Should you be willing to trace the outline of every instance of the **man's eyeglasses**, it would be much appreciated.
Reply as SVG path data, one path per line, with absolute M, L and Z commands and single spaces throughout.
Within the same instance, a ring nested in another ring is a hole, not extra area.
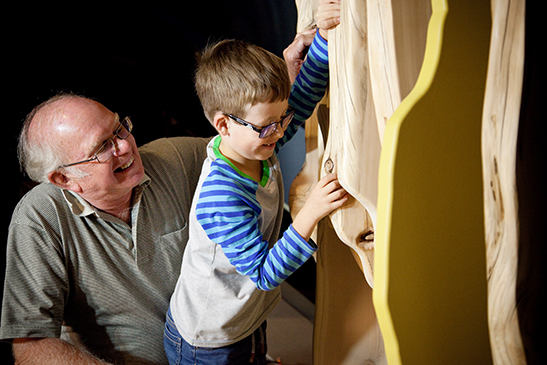
M 222 113 L 226 116 L 232 119 L 239 124 L 251 129 L 259 134 L 259 138 L 265 138 L 273 134 L 277 129 L 279 125 L 285 130 L 289 124 L 292 120 L 295 114 L 295 110 L 290 110 L 287 114 L 282 117 L 280 121 L 272 123 L 264 127 L 260 127 L 246 121 L 231 114 Z
M 102 146 L 95 152 L 91 158 L 84 160 L 60 166 L 58 168 L 68 167 L 80 164 L 85 163 L 96 161 L 101 164 L 107 162 L 113 155 L 116 149 L 115 137 L 123 140 L 127 139 L 131 133 L 133 126 L 131 121 L 128 116 L 120 122 L 118 114 L 115 114 L 116 121 L 118 121 L 119 125 L 113 133 L 113 137 L 104 142 Z

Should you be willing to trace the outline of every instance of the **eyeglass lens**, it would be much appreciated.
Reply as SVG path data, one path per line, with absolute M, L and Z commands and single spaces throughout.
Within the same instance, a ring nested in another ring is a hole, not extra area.
M 294 113 L 289 113 L 283 117 L 283 119 L 276 123 L 273 123 L 267 126 L 262 129 L 259 135 L 259 138 L 265 138 L 271 135 L 277 130 L 277 126 L 280 125 L 284 129 L 286 128 L 292 119 L 294 115 Z
M 110 159 L 113 155 L 116 148 L 116 144 L 115 139 L 116 137 L 122 140 L 124 140 L 129 137 L 132 129 L 132 123 L 127 116 L 120 124 L 114 133 L 114 136 L 105 142 L 101 147 L 95 154 L 99 163 L 104 163 Z

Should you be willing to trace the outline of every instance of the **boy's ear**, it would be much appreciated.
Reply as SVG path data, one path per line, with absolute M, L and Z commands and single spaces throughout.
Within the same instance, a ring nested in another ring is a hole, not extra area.
M 60 171 L 53 171 L 48 174 L 48 180 L 54 185 L 58 187 L 63 189 L 70 190 L 77 193 L 81 192 L 81 189 L 79 185 L 76 181 L 68 177 Z
M 223 113 L 217 112 L 214 117 L 213 124 L 215 128 L 219 133 L 222 136 L 229 135 L 229 117 L 225 116 Z

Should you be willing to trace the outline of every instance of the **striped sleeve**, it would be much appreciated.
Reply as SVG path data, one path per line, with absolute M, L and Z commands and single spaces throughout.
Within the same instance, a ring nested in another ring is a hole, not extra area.
M 317 249 L 304 240 L 291 226 L 270 250 L 267 243 L 264 239 L 258 225 L 258 219 L 261 209 L 256 197 L 257 182 L 232 175 L 237 173 L 227 164 L 223 161 L 215 160 L 211 166 L 211 172 L 204 182 L 196 207 L 197 218 L 210 240 L 221 246 L 223 251 L 231 264 L 235 266 L 238 273 L 249 276 L 259 290 L 271 290 L 275 288 L 311 257 Z
M 282 139 L 278 140 L 277 150 L 282 146 L 296 134 L 298 127 L 304 123 L 312 114 L 317 104 L 324 96 L 328 83 L 329 75 L 328 52 L 328 43 L 317 33 L 309 49 L 307 56 L 294 83 L 293 83 L 289 100 L 289 104 L 296 112 L 292 122 L 289 125 Z

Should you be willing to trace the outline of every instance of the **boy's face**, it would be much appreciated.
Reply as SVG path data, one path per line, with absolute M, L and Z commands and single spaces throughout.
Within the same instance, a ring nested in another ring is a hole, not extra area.
M 279 125 L 273 134 L 265 138 L 259 138 L 259 133 L 236 122 L 230 118 L 226 117 L 226 132 L 222 133 L 221 152 L 227 157 L 236 163 L 245 164 L 251 161 L 260 161 L 268 159 L 274 152 L 276 143 L 284 134 L 284 129 Z M 257 127 L 264 127 L 272 123 L 280 121 L 287 111 L 288 105 L 288 100 L 271 103 L 259 103 L 250 108 L 246 115 L 241 118 Z

